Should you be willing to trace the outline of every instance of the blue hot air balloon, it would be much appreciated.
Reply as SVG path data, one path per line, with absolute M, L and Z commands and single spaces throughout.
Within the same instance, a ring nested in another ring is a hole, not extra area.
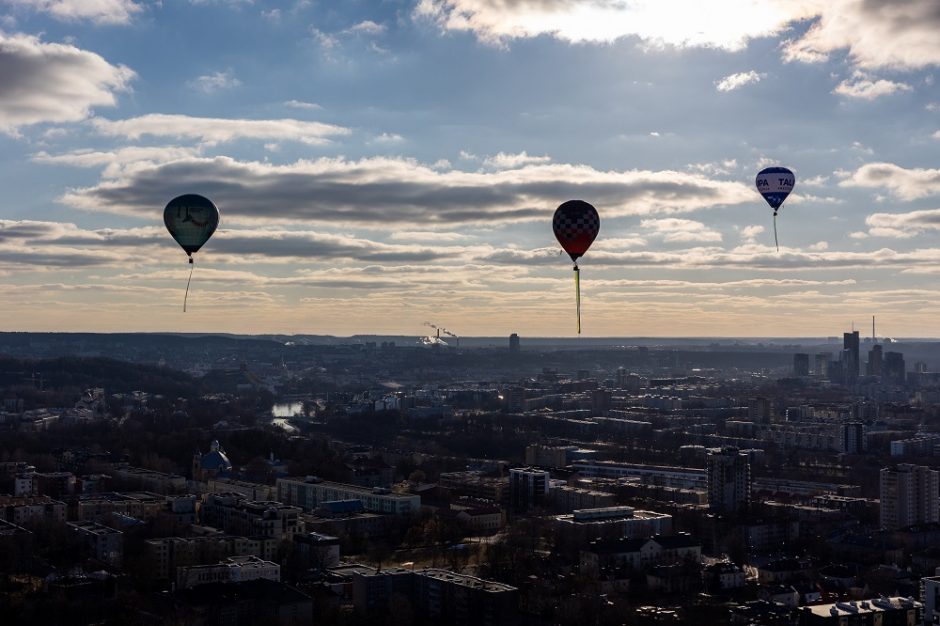
M 773 210 L 775 241 L 778 252 L 780 247 L 777 241 L 776 216 L 779 210 L 795 185 L 795 176 L 789 168 L 775 166 L 766 168 L 760 171 L 756 178 L 756 186 L 758 190 Z
M 209 239 L 218 227 L 220 216 L 218 208 L 208 199 L 203 196 L 195 194 L 185 194 L 175 198 L 168 203 L 164 211 L 164 223 L 170 234 L 187 254 L 191 265 L 191 271 L 187 284 L 183 310 L 186 311 L 186 304 L 194 263 L 192 255 L 200 249 Z

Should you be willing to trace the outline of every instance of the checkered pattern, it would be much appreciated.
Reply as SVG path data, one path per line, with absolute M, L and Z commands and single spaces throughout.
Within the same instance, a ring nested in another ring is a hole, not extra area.
M 575 200 L 571 200 L 559 206 L 554 215 L 553 222 L 554 233 L 560 242 L 571 241 L 584 237 L 592 241 L 597 235 L 599 231 L 599 216 L 595 208 L 586 202 Z

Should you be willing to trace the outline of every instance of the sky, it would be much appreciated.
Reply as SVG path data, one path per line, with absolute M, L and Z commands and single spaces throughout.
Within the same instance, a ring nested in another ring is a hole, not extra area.
M 0 0 L 0 317 L 3 331 L 148 331 L 319 334 L 423 334 L 428 320 L 465 336 L 573 336 L 576 332 L 571 264 L 552 235 L 551 214 L 566 199 L 588 200 L 600 212 L 601 233 L 581 262 L 583 333 L 588 336 L 832 336 L 878 317 L 879 336 L 940 337 L 940 3 L 931 0 L 350 0 Z M 183 192 L 205 194 L 221 208 L 222 225 L 196 257 L 187 313 L 181 307 L 190 266 L 161 223 L 164 205 Z M 793 169 L 797 184 L 778 217 L 780 251 L 774 248 L 772 213 L 753 186 L 756 172 L 773 164 Z

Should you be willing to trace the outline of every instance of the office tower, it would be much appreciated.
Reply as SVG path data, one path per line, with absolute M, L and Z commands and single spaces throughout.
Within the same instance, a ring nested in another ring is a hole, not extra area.
M 880 475 L 880 517 L 881 527 L 887 529 L 900 529 L 916 524 L 940 521 L 940 494 L 940 472 L 933 470 L 928 467 L 909 464 L 900 464 L 895 467 L 882 469 Z
M 751 485 L 750 468 L 747 454 L 731 447 L 709 449 L 706 458 L 706 478 L 709 508 L 713 511 L 721 513 L 733 513 L 746 510 L 750 501 L 750 489 Z
M 815 357 L 814 374 L 818 377 L 829 377 L 829 366 L 831 359 L 831 353 L 817 353 Z
M 887 352 L 884 354 L 883 371 L 883 378 L 885 381 L 900 385 L 905 384 L 906 376 L 906 370 L 904 358 L 902 353 L 894 352 Z
M 810 369 L 809 366 L 810 361 L 809 354 L 801 353 L 796 353 L 793 358 L 793 370 L 794 376 L 800 377 L 809 376 Z
M 548 471 L 527 467 L 523 468 L 510 469 L 509 475 L 510 481 L 510 506 L 514 512 L 524 512 L 530 509 L 547 505 L 550 483 L 550 475 Z
M 509 349 L 510 353 L 518 353 L 521 348 L 520 339 L 517 333 L 511 333 L 509 340 Z
M 869 352 L 866 373 L 869 376 L 882 376 L 883 356 L 883 350 L 881 345 L 875 344 Z
M 854 331 L 850 333 L 844 333 L 843 340 L 843 382 L 846 384 L 851 384 L 856 382 L 859 376 L 859 366 L 860 362 L 859 357 L 859 331 Z

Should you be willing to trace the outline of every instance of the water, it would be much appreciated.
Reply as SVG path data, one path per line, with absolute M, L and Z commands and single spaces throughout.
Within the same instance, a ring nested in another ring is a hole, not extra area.
M 285 403 L 275 403 L 272 408 L 272 413 L 275 418 L 290 418 L 302 413 L 303 409 L 303 404 L 299 402 L 289 402 Z
M 289 423 L 288 419 L 281 417 L 277 417 L 272 419 L 271 424 L 283 430 L 289 434 L 295 434 L 300 431 L 296 427 Z

